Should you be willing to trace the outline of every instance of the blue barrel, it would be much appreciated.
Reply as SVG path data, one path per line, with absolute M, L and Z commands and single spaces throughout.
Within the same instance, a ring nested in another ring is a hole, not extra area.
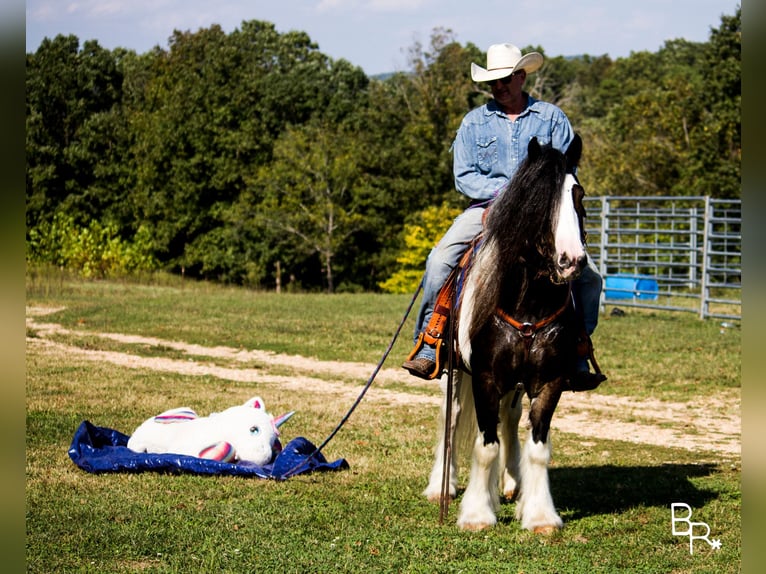
M 632 299 L 636 298 L 644 300 L 656 300 L 658 297 L 658 282 L 650 277 L 619 274 L 618 275 L 608 276 L 605 282 L 605 295 L 606 299 Z
M 658 296 L 658 285 L 657 281 L 651 278 L 638 278 L 636 281 L 635 288 L 638 299 L 647 300 L 657 300 Z

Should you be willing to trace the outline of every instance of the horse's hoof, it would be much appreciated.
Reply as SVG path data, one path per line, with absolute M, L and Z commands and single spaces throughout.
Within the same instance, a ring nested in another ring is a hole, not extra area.
M 534 528 L 533 531 L 535 534 L 546 535 L 550 535 L 557 531 L 559 528 L 555 526 L 551 525 L 546 525 L 544 526 L 539 526 Z
M 435 495 L 429 495 L 428 494 L 427 499 L 430 503 L 439 504 L 440 504 L 441 500 L 441 495 L 437 494 Z M 455 496 L 450 494 L 449 499 L 454 501 L 455 497 Z
M 459 525 L 462 530 L 464 530 L 476 532 L 489 529 L 493 526 L 492 524 L 482 523 L 467 523 Z

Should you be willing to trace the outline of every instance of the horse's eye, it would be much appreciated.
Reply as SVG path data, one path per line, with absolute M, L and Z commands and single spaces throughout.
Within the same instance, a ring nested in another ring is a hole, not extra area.
M 260 433 L 260 429 L 258 426 L 254 426 L 250 428 L 250 433 L 254 435 L 258 435 Z

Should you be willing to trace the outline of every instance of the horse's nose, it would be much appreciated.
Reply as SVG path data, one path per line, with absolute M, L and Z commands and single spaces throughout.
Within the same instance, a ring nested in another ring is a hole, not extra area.
M 560 273 L 563 278 L 567 278 L 571 276 L 575 276 L 580 273 L 586 264 L 587 260 L 586 256 L 571 257 L 567 252 L 560 255 L 558 263 Z

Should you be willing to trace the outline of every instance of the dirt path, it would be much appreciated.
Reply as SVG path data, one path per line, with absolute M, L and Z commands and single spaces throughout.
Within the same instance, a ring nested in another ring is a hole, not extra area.
M 27 328 L 33 330 L 37 337 L 27 337 L 27 345 L 37 345 L 46 352 L 64 354 L 125 367 L 146 369 L 190 375 L 207 375 L 234 381 L 277 385 L 285 389 L 311 389 L 318 393 L 331 393 L 352 403 L 375 367 L 369 364 L 327 361 L 255 350 L 248 351 L 227 347 L 208 347 L 148 337 L 112 333 L 72 332 L 57 324 L 45 323 L 42 317 L 58 310 L 27 307 Z M 741 402 L 738 394 L 729 398 L 711 398 L 685 403 L 673 403 L 648 399 L 636 399 L 589 393 L 565 393 L 552 423 L 554 429 L 588 438 L 610 439 L 712 452 L 739 457 L 741 450 Z M 398 369 L 388 368 L 380 371 L 365 400 L 391 404 L 439 404 L 437 383 L 419 380 Z M 125 352 L 90 350 L 54 341 L 49 338 L 55 334 L 97 337 L 125 344 L 160 346 L 182 352 L 191 356 L 214 359 L 232 366 L 222 366 L 197 360 L 145 357 Z M 270 368 L 287 369 L 296 374 L 278 375 L 269 372 Z M 396 383 L 397 390 L 382 388 L 388 383 Z M 246 366 L 255 364 L 258 368 Z

